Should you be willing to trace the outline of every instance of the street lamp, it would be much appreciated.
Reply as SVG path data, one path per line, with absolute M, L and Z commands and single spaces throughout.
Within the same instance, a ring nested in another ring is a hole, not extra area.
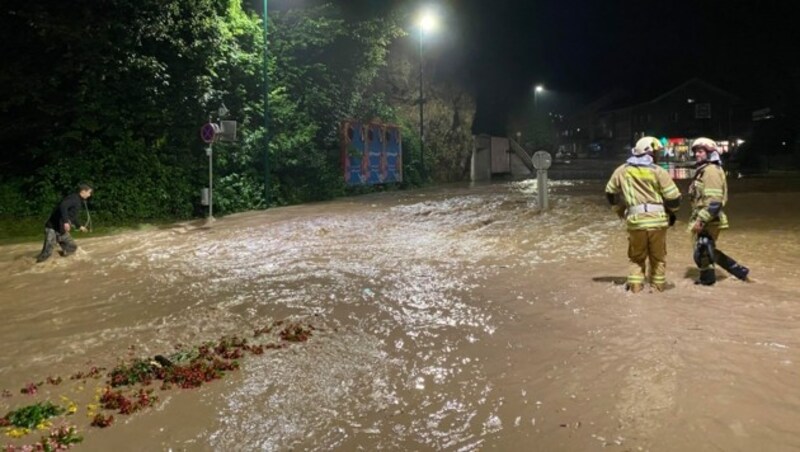
M 419 32 L 419 117 L 420 139 L 420 168 L 423 179 L 426 179 L 424 160 L 424 146 L 425 142 L 424 127 L 424 103 L 423 80 L 423 41 L 424 35 L 435 31 L 438 27 L 438 16 L 431 8 L 421 11 L 417 19 L 417 25 Z
M 540 84 L 535 86 L 534 90 L 533 117 L 532 119 L 534 124 L 533 131 L 533 140 L 534 146 L 538 146 L 538 139 L 539 135 L 538 124 L 539 122 L 537 116 L 537 102 L 539 93 L 544 92 L 544 87 Z
M 538 95 L 538 94 L 544 91 L 544 87 L 541 85 L 536 85 L 536 86 L 534 90 L 534 116 L 536 112 L 537 99 Z
M 263 60 L 264 98 L 264 127 L 265 181 L 265 208 L 269 207 L 271 200 L 269 160 L 269 143 L 270 145 L 269 132 L 268 97 L 269 88 L 268 79 L 268 0 L 263 0 L 263 25 L 264 49 Z

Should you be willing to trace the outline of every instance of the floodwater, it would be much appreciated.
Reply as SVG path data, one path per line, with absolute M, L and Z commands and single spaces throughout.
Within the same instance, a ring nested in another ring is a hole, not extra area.
M 0 399 L 0 412 L 62 394 L 85 405 L 105 379 L 43 386 L 36 396 L 20 394 L 20 387 L 51 375 L 66 376 L 93 366 L 113 367 L 120 359 L 166 354 L 177 347 L 235 334 L 248 337 L 254 329 L 280 319 L 300 319 L 317 327 L 310 341 L 242 360 L 241 369 L 195 390 L 156 390 L 160 400 L 155 407 L 122 417 L 107 429 L 90 428 L 82 407 L 74 419 L 85 439 L 76 450 L 454 450 L 785 451 L 800 449 L 800 212 L 800 190 L 782 180 L 733 179 L 728 209 L 732 229 L 721 234 L 720 247 L 753 270 L 750 284 L 723 275 L 715 287 L 696 286 L 687 223 L 688 201 L 668 238 L 667 292 L 631 294 L 624 290 L 627 240 L 623 225 L 605 204 L 602 181 L 553 181 L 550 190 L 550 211 L 538 211 L 534 181 L 391 192 L 230 216 L 206 226 L 194 223 L 78 241 L 79 254 L 34 265 L 39 244 L 4 246 L 0 255 L 0 342 L 0 388 L 11 392 Z

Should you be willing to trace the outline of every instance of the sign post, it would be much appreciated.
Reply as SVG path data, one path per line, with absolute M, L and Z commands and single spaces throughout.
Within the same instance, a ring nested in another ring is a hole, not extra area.
M 212 157 L 213 155 L 212 144 L 209 143 L 208 147 L 206 151 L 209 161 L 209 192 L 208 199 L 209 203 L 208 218 L 210 220 L 214 220 L 213 213 L 213 161 Z
M 537 171 L 537 184 L 538 200 L 540 208 L 543 211 L 548 209 L 547 184 L 547 169 L 551 166 L 552 160 L 551 156 L 548 152 L 540 150 L 534 153 L 532 160 L 534 167 Z
M 213 150 L 212 145 L 216 138 L 216 137 L 220 130 L 219 125 L 210 122 L 203 125 L 200 130 L 201 139 L 208 144 L 206 151 L 209 161 L 209 180 L 208 201 L 209 205 L 208 216 L 208 220 L 214 220 L 213 213 L 213 162 L 212 158 L 213 154 Z

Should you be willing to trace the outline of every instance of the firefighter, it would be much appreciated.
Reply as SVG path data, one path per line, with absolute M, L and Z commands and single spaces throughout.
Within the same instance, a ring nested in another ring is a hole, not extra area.
M 663 147 L 655 137 L 643 137 L 637 141 L 630 158 L 615 170 L 606 186 L 605 192 L 613 211 L 626 221 L 629 238 L 628 255 L 630 263 L 630 270 L 627 279 L 627 289 L 634 293 L 638 293 L 643 289 L 647 272 L 647 260 L 650 265 L 650 283 L 653 289 L 660 292 L 665 289 L 666 253 L 666 231 L 675 221 L 675 212 L 679 209 L 681 197 L 680 192 L 668 173 L 654 163 L 653 154 Z
M 729 228 L 728 219 L 723 209 L 727 201 L 727 184 L 716 143 L 709 138 L 698 138 L 691 144 L 696 161 L 696 172 L 689 191 L 693 210 L 690 219 L 690 230 L 693 234 L 694 248 L 694 260 L 700 270 L 700 276 L 696 284 L 712 285 L 716 282 L 715 263 L 742 281 L 748 280 L 749 269 L 739 264 L 716 247 L 721 229 Z

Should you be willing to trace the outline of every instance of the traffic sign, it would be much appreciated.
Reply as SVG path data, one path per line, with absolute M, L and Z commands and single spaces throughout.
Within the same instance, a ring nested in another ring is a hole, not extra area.
M 216 136 L 219 132 L 219 126 L 214 123 L 206 123 L 201 127 L 200 132 L 201 139 L 206 143 L 212 143 L 215 139 Z
M 540 170 L 544 170 L 548 169 L 551 165 L 552 161 L 551 156 L 548 152 L 544 151 L 538 151 L 533 154 L 532 159 L 533 164 L 535 169 Z

